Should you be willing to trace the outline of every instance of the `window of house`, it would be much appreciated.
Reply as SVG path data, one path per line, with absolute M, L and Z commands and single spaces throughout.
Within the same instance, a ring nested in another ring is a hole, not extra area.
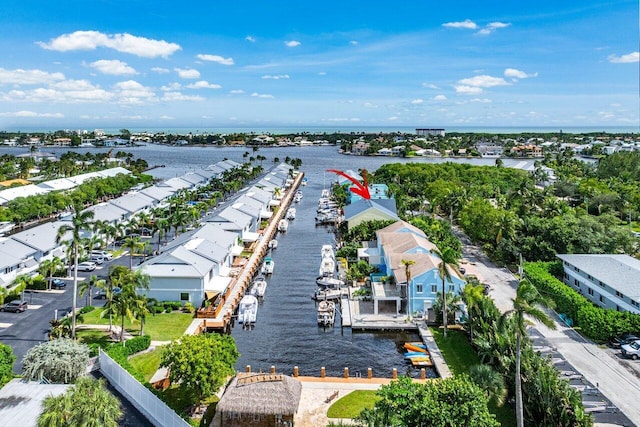
M 579 287 L 579 281 L 576 279 L 574 279 L 574 286 Z
M 454 292 L 454 285 L 449 285 L 448 288 L 448 292 Z
M 183 301 L 189 301 L 189 293 L 180 293 L 180 300 Z
M 603 282 L 599 281 L 599 285 L 604 288 L 605 286 L 605 284 Z
M 617 291 L 616 292 L 616 296 L 622 299 L 624 299 L 624 295 L 621 292 Z
M 423 293 L 423 285 L 421 284 L 417 284 L 416 287 L 416 292 L 419 293 Z
M 431 290 L 432 293 L 436 294 L 438 291 L 438 285 L 432 285 Z
M 599 301 L 603 303 L 604 303 L 604 298 L 601 294 L 599 297 Z
M 592 288 L 588 288 L 588 294 L 593 296 L 594 294 L 594 292 Z
M 636 302 L 638 301 L 632 300 L 631 299 L 631 304 L 636 307 L 640 306 L 640 303 Z

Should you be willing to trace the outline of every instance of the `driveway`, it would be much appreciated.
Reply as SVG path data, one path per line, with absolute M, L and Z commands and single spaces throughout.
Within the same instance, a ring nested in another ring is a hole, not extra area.
M 618 352 L 600 346 L 584 338 L 574 330 L 559 322 L 555 313 L 551 313 L 554 319 L 557 330 L 552 330 L 539 323 L 534 324 L 537 330 L 560 355 L 596 387 L 636 425 L 640 425 L 640 361 L 628 361 L 621 359 Z M 467 273 L 476 274 L 481 281 L 491 286 L 490 295 L 502 313 L 512 308 L 512 300 L 515 296 L 518 280 L 511 272 L 492 263 L 477 246 L 472 245 L 470 239 L 455 227 L 454 231 L 463 243 L 463 257 L 468 262 L 461 264 L 467 269 Z

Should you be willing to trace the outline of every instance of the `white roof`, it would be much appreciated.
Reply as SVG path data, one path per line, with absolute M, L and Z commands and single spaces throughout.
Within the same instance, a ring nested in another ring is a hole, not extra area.
M 111 203 L 101 203 L 91 207 L 85 210 L 94 212 L 94 221 L 101 221 L 112 222 L 122 220 L 124 216 L 129 212 Z
M 67 190 L 75 187 L 77 185 L 70 180 L 66 178 L 60 178 L 52 180 L 43 182 L 36 185 L 39 187 L 44 189 L 48 191 L 57 190 Z
M 50 191 L 33 184 L 30 184 L 22 186 L 18 187 L 14 187 L 0 191 L 0 198 L 4 199 L 8 202 L 20 197 L 26 197 L 40 194 L 44 194 Z
M 11 238 L 43 252 L 48 252 L 60 246 L 60 244 L 56 243 L 56 238 L 59 228 L 66 224 L 62 221 L 55 221 L 57 222 L 46 223 L 12 235 Z M 62 241 L 68 240 L 71 234 L 69 231 L 61 240 Z
M 128 175 L 132 173 L 128 169 L 121 167 L 116 167 L 114 168 L 107 169 L 97 172 L 97 173 L 103 177 L 113 177 L 119 174 L 124 174 Z
M 42 384 L 38 382 L 23 382 L 19 379 L 13 379 L 0 390 L 0 400 L 7 403 L 0 407 L 0 418 L 6 426 L 36 426 L 38 418 L 42 411 L 42 404 L 45 399 L 50 396 L 58 396 L 64 394 L 71 385 L 59 384 Z
M 174 188 L 169 187 L 165 187 L 151 186 L 140 191 L 139 193 L 143 194 L 149 197 L 158 201 L 164 200 L 172 196 L 175 192 Z
M 141 193 L 130 193 L 112 200 L 108 202 L 118 207 L 131 213 L 135 213 L 143 209 L 153 206 L 154 201 L 155 200 Z

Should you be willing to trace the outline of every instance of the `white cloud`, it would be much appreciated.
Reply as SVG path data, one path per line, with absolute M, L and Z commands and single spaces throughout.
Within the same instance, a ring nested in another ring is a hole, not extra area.
M 26 91 L 16 90 L 0 94 L 0 100 L 11 102 L 26 101 L 40 103 L 38 102 L 57 103 L 97 103 L 110 101 L 114 96 L 113 94 L 96 86 L 85 80 L 66 80 L 50 84 L 48 88 L 38 88 Z
M 149 88 L 134 80 L 129 80 L 127 81 L 119 82 L 114 85 L 120 103 L 127 104 L 141 104 L 143 103 L 157 100 L 155 93 Z
M 415 99 L 411 101 L 411 104 L 416 105 L 422 104 L 425 101 L 422 99 Z
M 612 63 L 634 63 L 639 62 L 640 58 L 640 52 L 636 51 L 631 53 L 619 56 L 613 55 L 613 54 L 608 57 L 608 61 Z
M 492 103 L 492 100 L 487 98 L 474 98 L 469 101 L 469 102 L 480 103 Z
M 236 89 L 234 90 L 230 90 L 229 93 L 232 94 L 244 94 L 245 92 L 244 90 L 240 89 Z
M 273 95 L 269 94 L 262 94 L 255 92 L 251 94 L 252 97 L 265 98 L 274 98 Z
M 351 40 L 349 43 L 349 44 L 354 46 L 359 45 L 359 42 L 355 40 Z
M 366 102 L 362 105 L 366 108 L 378 108 L 378 106 L 370 102 Z
M 179 92 L 167 92 L 162 96 L 162 101 L 202 101 L 205 99 L 204 98 L 200 96 L 190 95 L 185 95 Z
M 477 24 L 469 19 L 467 19 L 463 21 L 453 22 L 449 22 L 442 24 L 443 27 L 448 28 L 458 28 L 471 29 L 473 30 L 478 28 Z
M 325 76 L 327 73 L 323 71 L 317 73 L 319 74 L 317 75 L 321 76 Z
M 165 74 L 170 72 L 170 70 L 166 68 L 158 67 L 154 67 L 150 70 L 152 71 L 161 74 Z
M 124 75 L 137 74 L 136 70 L 125 63 L 119 60 L 99 60 L 91 63 L 89 65 L 104 74 L 115 75 Z
M 442 101 L 447 100 L 447 97 L 445 95 L 441 94 L 434 96 L 433 100 L 438 101 Z
M 503 28 L 509 27 L 511 25 L 510 23 L 496 22 L 491 22 L 486 26 L 476 33 L 478 35 L 488 35 L 498 29 Z
M 264 75 L 263 74 L 262 79 L 271 79 L 275 80 L 284 79 L 288 79 L 291 77 L 287 74 L 284 74 L 280 75 Z
M 149 58 L 160 57 L 166 58 L 181 48 L 177 43 L 170 43 L 163 40 L 155 40 L 131 35 L 127 33 L 117 34 L 107 34 L 96 31 L 77 31 L 69 34 L 64 34 L 56 38 L 50 40 L 49 43 L 41 42 L 36 43 L 44 49 L 64 52 L 68 51 L 83 50 L 94 50 L 98 47 L 104 47 L 113 49 L 120 52 L 132 54 L 137 56 Z
M 197 58 L 201 60 L 206 61 L 218 63 L 222 65 L 234 65 L 234 61 L 232 57 L 226 58 L 218 55 L 204 54 L 199 54 L 198 53 Z
M 471 86 L 465 85 L 455 85 L 454 88 L 456 92 L 457 93 L 465 95 L 475 95 L 479 94 L 483 92 L 482 88 L 478 87 Z
M 174 71 L 176 71 L 181 78 L 186 79 L 196 79 L 200 77 L 200 73 L 198 70 L 192 69 L 185 69 L 175 68 Z
M 509 83 L 500 77 L 494 77 L 487 75 L 479 75 L 469 78 L 463 79 L 458 81 L 459 84 L 468 86 L 479 87 L 492 87 L 496 86 L 509 85 Z
M 517 69 L 511 68 L 507 68 L 504 72 L 504 76 L 507 77 L 514 79 L 521 79 L 533 77 L 537 77 L 538 73 L 527 74 L 526 72 Z
M 62 118 L 65 116 L 60 113 L 38 113 L 31 111 L 22 110 L 22 111 L 0 113 L 0 117 L 26 117 L 30 118 L 34 117 L 53 118 Z
M 160 89 L 163 91 L 174 91 L 178 90 L 182 88 L 182 86 L 180 83 L 176 82 L 172 82 L 167 85 L 163 85 Z
M 358 122 L 361 120 L 358 118 L 328 118 L 330 119 L 326 119 L 326 121 L 331 122 Z
M 257 40 L 252 36 L 247 36 L 246 35 L 245 40 L 249 42 L 253 43 Z
M 390 117 L 386 120 L 392 121 L 396 121 L 400 118 L 397 116 L 392 116 Z
M 65 79 L 65 76 L 61 73 L 50 73 L 36 69 L 28 70 L 19 69 L 11 70 L 0 68 L 0 84 L 32 85 L 39 84 L 48 84 Z
M 209 83 L 209 82 L 202 80 L 195 83 L 186 86 L 187 88 L 192 89 L 220 89 L 221 85 Z
M 423 83 L 420 85 L 424 88 L 433 89 L 435 90 L 440 89 L 437 85 L 429 83 Z
M 165 115 L 161 115 L 159 118 L 162 120 L 173 120 L 176 118 L 171 116 Z
M 301 42 L 296 40 L 292 40 L 290 41 L 286 41 L 284 42 L 287 47 L 296 47 L 302 44 L 301 43 Z

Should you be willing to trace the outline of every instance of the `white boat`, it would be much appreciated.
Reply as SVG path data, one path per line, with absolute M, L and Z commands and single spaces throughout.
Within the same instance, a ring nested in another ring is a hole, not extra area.
M 299 191 L 298 190 L 294 196 L 294 202 L 297 203 L 301 201 L 303 197 L 303 196 L 302 192 Z
M 322 246 L 321 251 L 321 258 L 335 258 L 333 247 L 331 244 L 326 244 Z
M 278 246 L 278 241 L 275 239 L 273 239 L 269 241 L 268 246 L 269 249 L 276 249 Z
M 256 323 L 258 305 L 258 301 L 256 297 L 252 295 L 245 295 L 240 301 L 238 311 L 238 323 L 245 325 L 250 325 Z
M 281 219 L 278 224 L 278 231 L 282 232 L 286 232 L 288 228 L 289 223 L 287 219 Z
M 328 189 L 323 189 L 321 195 L 321 199 L 324 198 L 330 198 L 330 190 Z
M 319 302 L 318 310 L 317 315 L 318 324 L 321 326 L 333 326 L 335 319 L 335 313 L 336 307 L 335 302 L 326 300 L 324 300 Z
M 332 300 L 340 300 L 344 296 L 348 296 L 348 289 L 329 289 L 321 290 L 323 289 L 318 289 L 311 298 L 317 301 Z
M 294 220 L 296 217 L 296 209 L 292 207 L 291 207 L 287 210 L 286 215 L 286 219 L 289 220 Z
M 265 296 L 267 286 L 267 282 L 264 277 L 259 276 L 259 277 L 254 280 L 250 289 L 250 295 L 257 296 L 255 297 L 261 298 Z
M 303 178 L 302 182 L 301 183 L 302 186 L 306 186 L 308 182 L 307 178 Z
M 273 273 L 274 267 L 274 262 L 271 257 L 267 257 L 264 261 L 261 269 L 261 273 L 267 275 L 269 275 Z
M 345 285 L 345 281 L 329 276 L 321 276 L 316 279 L 316 284 L 322 289 L 339 289 Z
M 334 258 L 330 257 L 325 257 L 327 258 L 322 258 L 321 264 L 319 270 L 319 276 L 333 276 L 336 270 L 336 262 Z

